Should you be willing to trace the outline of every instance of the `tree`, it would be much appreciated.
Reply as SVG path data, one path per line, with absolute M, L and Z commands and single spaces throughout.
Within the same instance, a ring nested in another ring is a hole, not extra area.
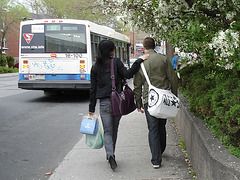
M 19 24 L 21 20 L 25 19 L 24 18 L 29 16 L 28 10 L 22 5 L 12 0 L 0 0 L 0 18 L 1 16 L 0 23 L 1 30 L 0 33 L 0 40 L 1 44 L 0 55 L 0 61 L 2 58 L 2 54 L 3 50 L 4 42 L 5 37 L 8 31 L 13 30 L 12 28 L 14 28 L 18 27 L 17 24 Z
M 38 14 L 39 13 L 47 14 L 57 18 L 79 19 L 84 20 L 89 20 L 96 23 L 101 25 L 105 25 L 113 28 L 119 31 L 126 29 L 126 26 L 118 19 L 112 14 L 106 14 L 105 11 L 105 7 L 101 2 L 92 0 L 84 1 L 86 0 L 67 0 L 69 1 L 63 0 L 28 0 L 29 5 L 30 5 L 34 12 Z
M 240 69 L 239 56 L 239 49 L 240 9 L 240 1 L 234 0 L 203 0 L 199 1 L 195 0 L 129 0 L 116 1 L 110 0 L 104 0 L 107 10 L 112 13 L 118 11 L 127 13 L 133 23 L 141 29 L 148 32 L 152 32 L 153 36 L 157 39 L 166 39 L 175 46 L 186 52 L 194 52 L 202 54 L 205 61 L 206 65 L 214 65 L 219 64 L 220 66 L 224 66 L 228 65 Z

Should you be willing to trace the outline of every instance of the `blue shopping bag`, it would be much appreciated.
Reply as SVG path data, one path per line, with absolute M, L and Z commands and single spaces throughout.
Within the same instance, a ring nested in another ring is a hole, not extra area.
M 80 128 L 80 133 L 92 135 L 96 136 L 98 131 L 99 122 L 98 122 L 97 118 L 88 116 L 84 116 L 82 120 L 82 122 Z

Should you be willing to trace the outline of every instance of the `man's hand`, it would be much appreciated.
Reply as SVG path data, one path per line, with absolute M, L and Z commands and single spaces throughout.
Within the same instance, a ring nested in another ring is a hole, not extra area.
M 138 109 L 138 112 L 144 113 L 144 108 L 143 106 L 140 110 L 138 107 L 137 111 Z

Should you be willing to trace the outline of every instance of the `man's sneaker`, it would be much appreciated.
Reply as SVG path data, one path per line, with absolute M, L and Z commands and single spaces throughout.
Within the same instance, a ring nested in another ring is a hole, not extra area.
M 112 156 L 109 157 L 109 162 L 112 170 L 116 169 L 117 168 L 117 164 L 114 157 Z
M 160 165 L 153 165 L 153 168 L 156 169 L 160 168 L 162 166 Z

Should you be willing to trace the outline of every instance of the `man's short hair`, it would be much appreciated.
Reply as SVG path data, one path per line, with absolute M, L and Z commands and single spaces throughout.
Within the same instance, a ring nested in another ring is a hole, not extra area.
M 155 49 L 155 43 L 154 39 L 150 37 L 146 37 L 143 42 L 143 46 L 144 46 L 146 50 L 153 49 Z

